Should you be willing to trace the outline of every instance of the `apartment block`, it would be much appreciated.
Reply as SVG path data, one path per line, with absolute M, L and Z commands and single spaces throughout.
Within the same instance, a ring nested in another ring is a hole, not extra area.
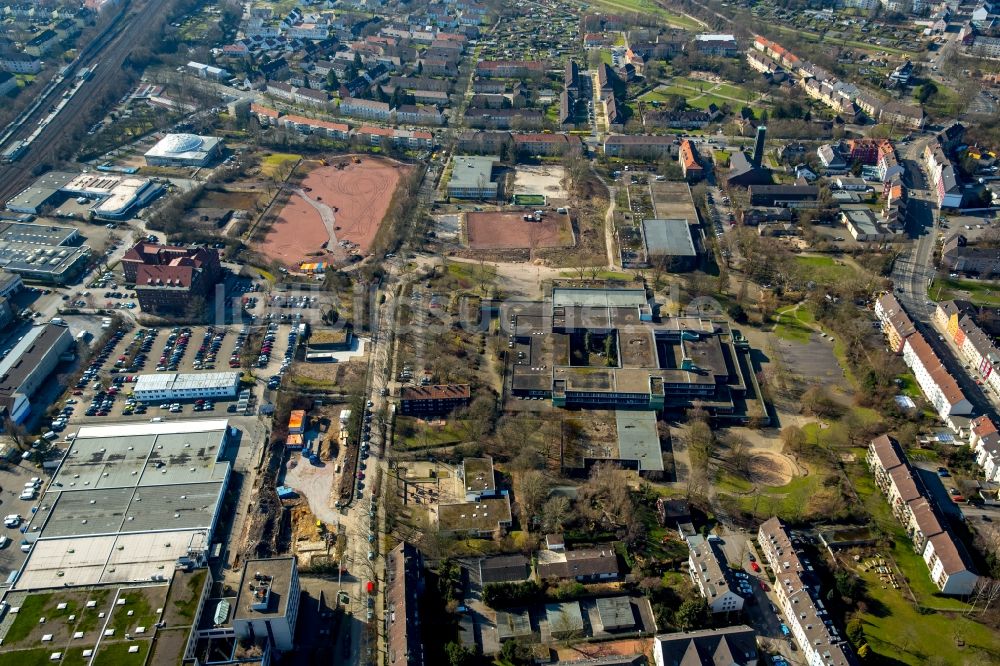
M 774 591 L 778 600 L 778 605 L 795 640 L 808 666 L 856 666 L 858 661 L 852 649 L 839 633 L 822 601 L 824 595 L 813 572 L 813 565 L 795 549 L 789 530 L 776 516 L 762 523 L 757 534 L 761 551 L 775 576 Z

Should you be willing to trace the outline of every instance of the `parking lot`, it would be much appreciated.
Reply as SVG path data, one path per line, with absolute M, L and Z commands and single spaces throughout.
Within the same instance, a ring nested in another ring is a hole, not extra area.
M 19 528 L 23 523 L 23 519 L 29 518 L 34 500 L 20 497 L 33 477 L 44 483 L 46 478 L 32 465 L 16 465 L 12 463 L 0 476 L 0 509 L 5 517 L 12 517 L 16 514 L 21 519 L 15 522 L 6 520 L 0 540 L 4 544 L 0 548 L 0 575 L 4 580 L 14 571 L 20 569 L 26 559 L 26 555 L 19 546 L 22 538 Z M 39 484 L 31 497 L 37 497 L 45 486 Z
M 78 381 L 70 386 L 70 395 L 59 402 L 59 413 L 47 426 L 53 431 L 52 440 L 59 433 L 74 424 L 93 422 L 109 418 L 151 418 L 169 415 L 211 416 L 232 413 L 236 407 L 236 400 L 206 400 L 142 404 L 131 398 L 131 387 L 140 375 L 161 372 L 195 373 L 241 370 L 244 355 L 249 355 L 253 367 L 261 382 L 276 387 L 297 341 L 295 327 L 274 323 L 253 332 L 249 326 L 149 328 L 121 329 L 114 332 L 109 340 L 94 350 Z

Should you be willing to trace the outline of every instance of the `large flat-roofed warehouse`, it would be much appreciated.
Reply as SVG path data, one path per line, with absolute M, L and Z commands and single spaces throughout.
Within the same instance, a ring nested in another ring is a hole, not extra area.
M 221 140 L 215 137 L 186 134 L 168 134 L 150 149 L 144 156 L 147 166 L 166 166 L 199 167 L 205 166 L 218 157 L 222 148 Z
M 643 237 L 648 261 L 654 265 L 661 266 L 672 272 L 690 270 L 694 268 L 697 260 L 697 251 L 694 244 L 689 223 L 684 219 L 647 219 L 642 222 Z
M 617 409 L 683 409 L 698 403 L 714 414 L 741 418 L 737 405 L 747 394 L 749 369 L 744 339 L 732 332 L 726 322 L 698 316 L 658 318 L 643 289 L 619 288 L 553 288 L 550 300 L 538 303 L 507 303 L 500 317 L 513 341 L 511 376 L 512 396 L 551 399 L 554 406 Z M 650 437 L 624 441 L 626 447 L 647 452 L 650 466 L 657 461 Z M 639 460 L 642 455 L 629 455 L 630 459 Z
M 63 355 L 72 349 L 73 337 L 68 327 L 54 324 L 46 324 L 31 328 L 0 362 L 0 410 L 16 423 L 21 423 L 30 415 L 32 407 L 30 399 L 45 382 L 58 365 Z
M 0 268 L 18 274 L 27 279 L 52 284 L 64 284 L 76 278 L 85 266 L 90 255 L 90 247 L 81 244 L 82 237 L 76 229 L 69 227 L 23 223 L 0 223 Z
M 6 202 L 7 209 L 12 211 L 38 215 L 43 207 L 49 205 L 62 196 L 61 191 L 64 186 L 75 178 L 78 174 L 70 172 L 53 171 L 42 175 L 26 188 Z
M 166 400 L 188 400 L 206 398 L 235 398 L 239 388 L 240 372 L 227 372 L 183 373 L 161 373 L 140 375 L 133 389 L 133 395 L 138 401 L 151 402 Z
M 40 177 L 30 186 L 8 201 L 6 207 L 12 211 L 39 215 L 46 206 L 59 206 L 69 197 L 81 198 L 80 203 L 90 205 L 90 214 L 97 218 L 111 220 L 125 220 L 132 216 L 138 208 L 145 206 L 165 190 L 163 186 L 148 179 L 134 176 L 123 176 L 99 172 L 74 173 L 70 172 L 50 172 Z M 60 215 L 61 211 L 56 210 L 56 216 Z
M 202 564 L 207 557 L 218 512 L 226 487 L 231 466 L 221 458 L 231 432 L 226 419 L 82 426 L 27 526 L 24 537 L 33 547 L 13 586 L 19 590 L 131 582 L 168 580 L 178 563 Z
M 492 170 L 501 160 L 496 156 L 452 156 L 452 172 L 447 187 L 448 196 L 456 198 L 469 199 L 495 199 L 499 196 L 498 183 L 492 180 Z
M 127 220 L 135 210 L 149 203 L 165 190 L 162 186 L 148 179 L 136 177 L 124 177 L 103 173 L 85 173 L 77 176 L 65 185 L 61 191 L 71 196 L 80 197 L 98 201 L 90 209 L 95 217 L 110 220 Z

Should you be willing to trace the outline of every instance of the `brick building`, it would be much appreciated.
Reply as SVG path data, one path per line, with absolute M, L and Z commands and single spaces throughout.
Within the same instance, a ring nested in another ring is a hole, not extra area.
M 213 287 L 221 278 L 222 271 L 217 251 L 206 248 L 188 248 L 139 242 L 125 254 L 122 262 L 127 283 L 134 284 L 141 311 L 158 314 L 181 313 L 187 308 L 193 297 L 208 297 Z

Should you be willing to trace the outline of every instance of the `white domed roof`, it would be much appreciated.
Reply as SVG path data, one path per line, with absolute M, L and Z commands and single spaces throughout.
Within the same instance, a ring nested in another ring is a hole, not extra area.
M 203 145 L 203 139 L 197 135 L 187 134 L 171 134 L 162 140 L 161 147 L 165 152 L 176 153 L 183 153 L 197 151 Z

